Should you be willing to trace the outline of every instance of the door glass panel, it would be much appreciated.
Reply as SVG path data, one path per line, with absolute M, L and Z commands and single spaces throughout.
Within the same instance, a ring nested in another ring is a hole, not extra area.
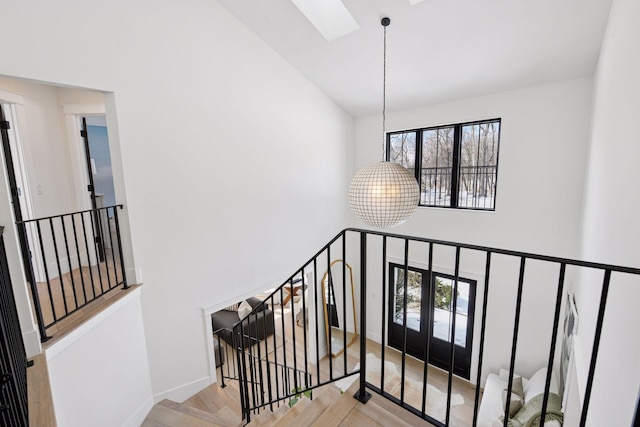
M 421 295 L 422 273 L 409 270 L 408 273 L 409 280 L 407 286 L 407 328 L 411 329 L 415 331 L 420 331 L 421 317 L 422 293 Z M 395 279 L 394 306 L 394 323 L 404 327 L 404 269 L 395 267 L 394 272 Z
M 447 342 L 451 342 L 451 331 L 453 303 L 453 296 L 454 280 L 449 278 L 439 276 L 435 276 L 434 318 L 433 323 L 433 337 Z M 458 287 L 456 323 L 455 344 L 461 347 L 466 347 L 468 316 L 469 293 L 470 287 L 469 283 L 458 280 Z
M 104 197 L 103 202 L 104 206 L 112 206 L 116 204 L 111 162 L 110 156 L 107 126 L 88 125 L 87 130 L 89 141 L 91 157 L 91 164 L 90 166 L 93 176 L 95 191 L 96 195 L 101 195 Z

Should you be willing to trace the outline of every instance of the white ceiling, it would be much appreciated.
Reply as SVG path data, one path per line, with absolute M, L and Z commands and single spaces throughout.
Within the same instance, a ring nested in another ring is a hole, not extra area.
M 566 79 L 591 76 L 594 72 L 612 0 L 427 0 L 411 5 L 410 0 L 342 0 L 361 29 L 328 42 L 290 0 L 217 0 L 346 111 L 355 117 L 378 113 L 382 110 L 382 61 L 383 29 L 379 20 L 386 15 L 392 19 L 387 31 L 387 110 L 398 110 Z

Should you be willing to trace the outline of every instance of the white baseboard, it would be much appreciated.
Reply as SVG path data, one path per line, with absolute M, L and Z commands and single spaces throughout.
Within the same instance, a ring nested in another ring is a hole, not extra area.
M 154 400 L 151 396 L 122 424 L 122 427 L 140 427 L 151 410 L 154 405 Z
M 367 330 L 367 334 L 366 338 L 377 343 L 381 343 L 382 341 L 382 337 L 379 331 L 371 331 Z
M 23 339 L 25 347 L 27 358 L 31 358 L 42 353 L 42 348 L 40 340 L 40 335 L 36 325 L 33 325 L 33 329 L 29 332 L 23 333 Z
M 143 282 L 142 273 L 140 268 L 126 268 L 125 271 L 127 279 L 127 283 L 130 285 L 142 284 Z
M 175 402 L 181 403 L 188 399 L 202 390 L 212 384 L 211 378 L 207 376 L 178 387 L 156 394 L 153 398 L 155 403 L 157 403 L 165 399 L 171 400 Z

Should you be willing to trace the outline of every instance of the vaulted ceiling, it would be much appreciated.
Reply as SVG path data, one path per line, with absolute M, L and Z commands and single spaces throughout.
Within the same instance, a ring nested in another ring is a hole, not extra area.
M 341 0 L 360 28 L 329 42 L 291 0 L 217 0 L 269 45 L 350 114 L 357 117 L 380 112 L 382 103 L 382 60 L 383 30 L 379 20 L 386 15 L 392 19 L 387 34 L 387 110 L 398 110 L 567 79 L 591 76 L 594 72 L 612 0 L 423 0 Z

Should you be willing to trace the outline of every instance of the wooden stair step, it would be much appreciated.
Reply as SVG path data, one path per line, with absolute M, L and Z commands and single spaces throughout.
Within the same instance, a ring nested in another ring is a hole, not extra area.
M 164 400 L 155 406 L 167 409 L 179 414 L 177 421 L 176 419 L 177 424 L 168 424 L 178 426 L 200 426 L 215 427 L 219 426 L 226 427 L 237 426 L 239 427 L 243 425 L 239 415 L 231 411 L 227 411 L 221 407 L 215 414 L 210 412 L 195 408 L 191 406 L 185 405 L 168 400 Z
M 191 407 L 216 414 L 220 411 L 232 411 L 238 414 L 242 413 L 239 403 L 234 399 L 227 392 L 220 388 L 217 384 L 213 384 L 185 401 L 182 405 Z
M 280 419 L 274 425 L 279 427 L 296 426 L 308 426 L 318 418 L 339 396 L 337 391 L 332 392 L 333 386 L 325 386 L 327 390 L 319 389 L 314 390 L 313 400 L 305 398 L 298 402 Z
M 332 402 L 329 409 L 322 412 L 310 425 L 316 427 L 339 426 L 359 402 L 353 396 L 359 384 L 356 382 L 343 394 L 333 397 L 329 396 Z M 333 390 L 336 389 L 332 386 Z
M 287 412 L 289 408 L 286 402 L 281 402 L 281 407 L 275 407 L 275 409 L 272 413 L 268 408 L 259 414 L 251 414 L 251 422 L 247 425 L 248 427 L 263 426 L 271 426 Z

